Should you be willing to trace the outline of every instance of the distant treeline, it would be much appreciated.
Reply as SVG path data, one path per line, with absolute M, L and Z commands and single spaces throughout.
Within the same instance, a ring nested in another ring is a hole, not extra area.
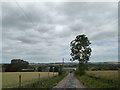
M 33 71 L 38 72 L 47 72 L 45 71 L 49 72 L 47 71 L 52 72 L 54 72 L 52 71 L 57 72 L 58 72 L 60 67 L 58 66 L 40 66 L 42 65 L 39 66 L 29 65 L 29 62 L 19 59 L 12 59 L 10 64 L 3 64 L 2 67 L 3 70 L 1 71 L 6 72 L 35 72 Z
M 120 65 L 118 64 L 114 64 L 110 63 L 112 64 L 104 63 L 100 63 L 96 64 L 91 63 L 87 64 L 87 69 L 90 70 L 94 70 L 92 71 L 97 70 L 120 70 Z
M 25 61 L 26 60 L 16 59 L 12 59 L 10 64 L 3 64 L 2 67 L 3 70 L 1 71 L 6 72 L 18 72 L 25 71 L 23 72 L 29 71 L 27 72 L 31 71 L 42 72 L 47 72 L 45 71 L 49 72 L 47 71 L 51 72 L 55 71 L 53 72 L 58 72 L 60 70 L 60 66 L 63 66 L 59 64 L 51 64 L 47 65 L 49 64 L 43 65 L 45 64 L 41 65 L 43 64 L 38 65 L 40 64 L 34 65 L 30 65 L 29 62 Z M 110 63 L 87 63 L 86 65 L 86 69 L 89 70 L 95 71 L 96 70 L 120 70 L 120 64 Z M 63 67 L 66 67 L 64 68 L 69 67 L 75 67 L 75 68 L 77 67 L 77 63 L 64 63 Z

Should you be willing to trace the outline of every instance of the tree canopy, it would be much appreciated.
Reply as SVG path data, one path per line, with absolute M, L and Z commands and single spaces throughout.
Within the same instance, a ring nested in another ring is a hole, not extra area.
M 11 64 L 6 65 L 6 71 L 15 72 L 19 72 L 23 69 L 24 69 L 28 68 L 29 64 L 28 62 L 20 59 L 12 59 L 11 62 Z
M 84 35 L 80 35 L 76 36 L 76 38 L 75 39 L 71 41 L 70 45 L 71 49 L 71 56 L 72 58 L 71 59 L 72 61 L 77 60 L 81 63 L 87 63 L 89 60 L 89 58 L 91 55 L 92 50 L 91 49 L 89 46 L 91 44 L 89 40 L 88 41 L 88 37 L 85 36 L 87 35 L 82 34 Z

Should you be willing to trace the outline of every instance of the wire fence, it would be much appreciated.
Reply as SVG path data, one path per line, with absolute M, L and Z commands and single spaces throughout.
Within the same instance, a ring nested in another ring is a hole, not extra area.
M 23 76 L 19 75 L 19 80 L 18 78 L 19 82 L 19 88 L 33 88 L 38 86 L 39 84 L 39 86 L 43 84 L 42 83 L 46 82 L 48 80 L 53 78 L 59 74 L 55 74 L 54 71 L 52 76 L 51 77 L 49 71 L 48 74 L 47 72 L 48 76 L 44 78 L 41 78 L 41 74 L 39 72 L 38 76 L 38 80 L 37 78 L 34 82 L 27 84 L 26 85 L 23 81 L 22 83 L 22 77 Z
M 9 76 L 12 78 L 5 79 L 4 82 L 6 80 L 6 84 L 5 83 L 3 88 L 30 88 L 35 87 L 39 85 L 40 86 L 43 82 L 47 82 L 46 81 L 51 79 L 55 77 L 56 76 L 58 76 L 58 73 L 56 72 L 44 72 L 46 73 L 42 72 L 43 73 L 40 72 L 39 74 L 39 72 L 33 75 L 35 76 L 32 76 L 32 73 L 28 74 L 29 73 L 26 74 L 20 73 L 16 75 L 12 76 L 13 75 Z M 15 79 L 11 80 L 14 76 L 15 76 Z M 11 83 L 9 81 L 14 81 L 12 82 Z M 8 81 L 7 83 L 7 79 Z M 9 82 L 9 84 L 7 84 L 8 83 Z

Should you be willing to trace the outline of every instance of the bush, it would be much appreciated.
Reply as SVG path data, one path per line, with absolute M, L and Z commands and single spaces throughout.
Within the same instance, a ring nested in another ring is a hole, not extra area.
M 60 66 L 59 69 L 59 75 L 62 75 L 64 73 L 63 66 Z

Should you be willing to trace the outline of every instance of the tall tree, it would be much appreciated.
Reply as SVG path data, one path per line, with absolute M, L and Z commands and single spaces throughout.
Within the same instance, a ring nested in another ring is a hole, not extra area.
M 77 60 L 79 61 L 79 67 L 80 75 L 84 74 L 84 64 L 88 62 L 91 54 L 91 50 L 92 51 L 90 47 L 88 46 L 91 44 L 87 37 L 85 36 L 87 35 L 82 34 L 84 35 L 80 35 L 76 36 L 77 37 L 73 40 L 72 40 L 70 44 L 71 48 L 71 56 L 72 58 L 71 59 L 72 61 Z
M 41 72 L 42 71 L 42 67 L 40 67 L 42 66 L 38 67 L 38 72 Z
M 53 72 L 53 66 L 50 66 L 49 72 Z
M 54 72 L 58 72 L 59 71 L 59 67 L 57 66 L 54 67 Z

